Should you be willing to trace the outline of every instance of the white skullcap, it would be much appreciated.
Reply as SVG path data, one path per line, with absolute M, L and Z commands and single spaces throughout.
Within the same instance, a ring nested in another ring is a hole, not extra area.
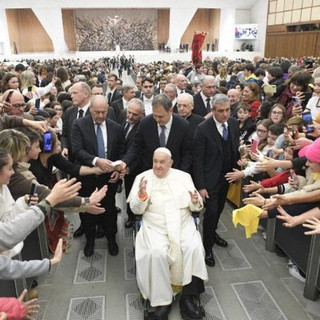
M 159 152 L 167 154 L 171 159 L 172 156 L 170 150 L 164 147 L 160 147 L 158 148 L 153 152 Z

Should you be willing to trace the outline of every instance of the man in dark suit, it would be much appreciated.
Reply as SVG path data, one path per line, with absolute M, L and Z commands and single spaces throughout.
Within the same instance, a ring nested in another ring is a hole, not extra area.
M 73 122 L 77 119 L 81 118 L 90 114 L 90 102 L 91 90 L 89 86 L 84 82 L 76 82 L 71 88 L 71 95 L 73 106 L 67 109 L 67 110 L 63 115 L 63 124 L 61 140 L 62 148 L 62 156 L 68 157 L 69 161 L 74 162 L 74 158 L 72 152 L 72 138 L 71 140 Z M 82 222 L 82 215 L 81 212 L 79 216 L 81 221 L 80 225 L 73 235 L 75 238 L 80 237 L 84 234 L 84 228 Z
M 155 94 L 165 93 L 164 92 L 165 86 L 166 86 L 168 82 L 167 83 L 167 78 L 165 77 L 161 77 L 160 79 L 158 88 L 155 90 Z
M 212 248 L 214 244 L 224 247 L 228 247 L 228 243 L 219 236 L 216 232 L 217 225 L 221 214 L 224 208 L 229 185 L 224 175 L 237 165 L 239 141 L 239 129 L 237 121 L 233 118 L 230 118 L 230 103 L 228 97 L 223 94 L 218 94 L 213 98 L 212 116 L 198 125 L 195 131 L 193 143 L 193 178 L 197 189 L 205 202 L 206 209 L 203 221 L 203 242 L 206 254 L 205 260 L 207 265 L 213 267 L 215 264 Z
M 139 126 L 140 121 L 144 115 L 144 104 L 140 99 L 134 98 L 130 100 L 127 108 L 121 112 L 126 114 L 125 116 L 126 120 L 124 121 L 123 126 L 125 136 L 124 149 L 124 153 L 128 150 L 130 146 L 133 142 Z M 134 166 L 130 167 L 128 173 L 124 178 L 125 184 L 125 188 L 126 198 L 128 198 L 131 189 L 136 176 L 140 171 L 140 167 L 138 161 Z M 129 204 L 127 204 L 127 211 L 128 219 L 125 224 L 125 228 L 132 228 L 134 221 L 134 215 L 131 210 Z
M 118 91 L 117 86 L 117 82 L 118 78 L 116 74 L 109 74 L 107 79 L 108 85 L 108 89 L 106 93 L 108 104 L 110 106 L 112 102 L 113 102 L 121 98 L 122 96 L 120 92 Z
M 94 84 L 91 88 L 91 96 L 99 95 L 103 95 L 103 89 L 102 85 L 98 84 Z M 115 113 L 112 107 L 109 107 L 108 109 L 108 113 L 107 118 L 112 119 L 110 120 L 116 121 L 116 118 Z
M 121 117 L 120 119 L 121 111 L 126 108 L 130 100 L 135 97 L 135 92 L 133 86 L 128 85 L 124 85 L 126 86 L 123 86 L 123 97 L 111 103 L 111 106 L 115 113 L 116 121 L 117 122 L 121 124 Z
M 180 95 L 182 93 L 188 93 L 192 95 L 194 94 L 192 90 L 187 89 L 187 86 L 188 82 L 186 76 L 182 74 L 178 74 L 176 78 L 176 79 L 175 83 L 177 88 L 177 95 Z
M 141 99 L 142 95 L 142 83 L 143 77 L 141 76 L 137 76 L 135 83 L 137 90 L 136 92 L 135 90 L 135 97 Z
M 72 126 L 75 119 L 81 118 L 89 114 L 91 90 L 89 86 L 84 82 L 77 82 L 72 86 L 71 90 L 71 94 L 72 102 L 73 106 L 67 109 L 67 110 L 63 115 L 63 124 L 61 141 L 62 147 L 62 155 L 68 158 L 72 163 L 74 160 L 72 153 L 72 145 L 71 138 Z
M 145 115 L 149 115 L 152 114 L 152 102 L 154 98 L 154 82 L 152 78 L 144 78 L 142 81 L 142 94 L 140 98 L 144 103 L 145 107 Z
M 162 146 L 167 148 L 171 151 L 173 160 L 174 160 L 173 167 L 187 172 L 191 165 L 191 143 L 188 132 L 188 122 L 177 114 L 173 114 L 171 101 L 165 94 L 159 94 L 153 99 L 152 106 L 152 114 L 140 120 L 139 128 L 134 140 L 123 158 L 122 170 L 127 166 L 130 168 L 137 161 L 141 161 L 141 172 L 152 168 L 154 150 Z
M 87 240 L 84 250 L 85 256 L 92 256 L 94 252 L 95 237 L 96 231 L 96 224 L 101 223 L 104 228 L 108 242 L 108 248 L 110 255 L 118 255 L 118 246 L 116 242 L 117 224 L 117 216 L 115 204 L 115 196 L 117 188 L 117 182 L 120 177 L 119 173 L 112 162 L 120 159 L 123 153 L 123 148 L 124 138 L 123 131 L 120 125 L 109 119 L 107 119 L 108 105 L 105 97 L 98 95 L 93 97 L 91 101 L 90 116 L 78 119 L 74 122 L 72 132 L 72 148 L 74 157 L 77 162 L 83 165 L 92 166 L 98 166 L 104 173 L 96 176 L 87 176 L 81 178 L 82 185 L 81 194 L 86 197 L 94 191 L 97 187 L 99 188 L 107 183 L 108 185 L 108 191 L 106 196 L 101 202 L 101 206 L 104 207 L 106 212 L 98 217 L 92 217 L 84 212 L 82 220 Z
M 192 112 L 193 108 L 194 108 L 193 99 L 192 95 L 191 95 L 187 93 L 183 93 L 178 96 L 177 101 L 177 106 L 178 114 L 189 122 L 189 133 L 192 140 L 194 135 L 195 130 L 198 125 L 199 124 L 205 120 L 204 117 L 203 117 Z
M 214 76 L 210 76 L 206 75 L 202 81 L 202 90 L 194 96 L 194 108 L 193 112 L 200 115 L 204 117 L 211 113 L 212 99 L 216 92 L 216 82 Z

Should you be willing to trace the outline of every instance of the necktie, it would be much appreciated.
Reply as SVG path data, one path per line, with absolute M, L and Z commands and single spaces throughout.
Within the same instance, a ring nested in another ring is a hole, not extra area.
M 111 100 L 112 94 L 110 91 L 108 94 L 107 100 L 108 98 L 108 104 L 110 105 L 111 104 Z
M 181 90 L 180 94 L 184 93 L 184 90 Z
M 161 127 L 161 131 L 159 137 L 160 147 L 165 147 L 166 142 L 165 131 L 166 127 L 164 126 L 159 126 Z
M 101 158 L 105 158 L 106 156 L 105 151 L 105 147 L 101 127 L 98 123 L 97 127 L 97 131 L 96 135 L 97 139 L 98 153 L 98 157 Z
M 84 110 L 82 109 L 81 108 L 78 112 L 78 118 L 82 118 L 84 113 Z
M 124 129 L 125 138 L 126 138 L 129 132 L 130 124 L 131 123 L 127 122 Z
M 226 125 L 225 124 L 225 123 L 222 124 L 223 130 L 222 135 L 224 140 L 227 141 L 228 137 L 228 130 Z
M 207 103 L 206 105 L 207 111 L 209 114 L 211 111 L 211 109 L 210 98 L 208 98 L 206 99 Z

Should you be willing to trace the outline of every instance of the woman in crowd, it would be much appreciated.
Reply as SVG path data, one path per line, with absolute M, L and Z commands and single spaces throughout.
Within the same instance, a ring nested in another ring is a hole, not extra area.
M 286 86 L 284 90 L 280 95 L 277 100 L 277 102 L 283 105 L 286 110 L 286 115 L 288 119 L 292 116 L 297 115 L 302 112 L 301 104 L 306 102 L 306 94 L 309 90 L 309 84 L 311 81 L 311 75 L 304 71 L 298 71 L 293 74 L 286 83 Z
M 269 113 L 269 119 L 274 123 L 284 123 L 286 122 L 286 118 L 285 109 L 281 104 L 277 103 L 273 105 Z
M 242 102 L 249 104 L 251 107 L 251 117 L 254 121 L 257 118 L 258 114 L 258 110 L 261 104 L 261 94 L 259 85 L 256 83 L 252 82 L 247 84 L 246 84 L 242 92 Z
M 311 112 L 312 118 L 315 122 L 316 121 L 319 119 L 320 115 L 320 77 L 316 77 L 313 84 L 314 90 L 313 95 L 308 102 L 306 108 L 306 110 Z
M 10 89 L 19 90 L 20 84 L 20 82 L 18 77 L 16 74 L 8 73 L 4 75 L 2 81 L 2 93 L 6 92 L 5 91 Z
M 227 70 L 227 68 L 225 67 L 220 67 L 219 69 L 219 73 L 216 77 L 215 80 L 216 78 L 216 86 L 219 87 L 220 85 L 220 81 L 222 80 L 226 80 L 224 81 L 229 82 L 230 80 L 230 75 L 228 75 Z
M 57 133 L 61 135 L 62 134 L 63 120 L 62 121 L 63 108 L 61 104 L 57 101 L 53 101 L 51 105 L 52 109 L 56 111 L 58 118 L 56 125 L 57 131 Z
M 36 78 L 33 72 L 29 71 L 23 71 L 21 75 L 21 86 L 22 94 L 29 100 L 33 100 L 35 103 L 36 99 L 39 99 L 46 94 L 50 92 L 50 91 L 54 85 L 57 79 L 58 78 L 53 78 L 51 83 L 50 83 L 45 87 L 37 87 L 35 86 L 36 82 Z

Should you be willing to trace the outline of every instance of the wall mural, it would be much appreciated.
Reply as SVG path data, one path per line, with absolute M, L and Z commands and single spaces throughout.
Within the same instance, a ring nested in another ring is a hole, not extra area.
M 74 10 L 74 15 L 76 39 L 77 47 L 79 51 L 111 51 L 116 50 L 116 46 L 120 46 L 120 50 L 153 50 L 157 48 L 157 10 L 153 9 L 143 9 L 139 10 L 135 9 L 129 10 L 124 9 L 114 10 L 105 9 L 95 10 Z

